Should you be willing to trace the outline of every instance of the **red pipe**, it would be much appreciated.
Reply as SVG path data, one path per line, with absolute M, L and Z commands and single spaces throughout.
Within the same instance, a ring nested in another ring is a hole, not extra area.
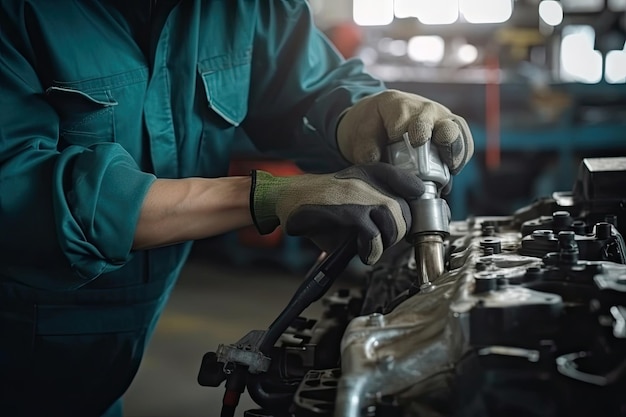
M 489 170 L 494 170 L 499 168 L 501 160 L 500 143 L 500 92 L 499 61 L 497 55 L 491 55 L 486 58 L 486 63 L 487 73 L 485 89 L 486 117 L 486 165 Z

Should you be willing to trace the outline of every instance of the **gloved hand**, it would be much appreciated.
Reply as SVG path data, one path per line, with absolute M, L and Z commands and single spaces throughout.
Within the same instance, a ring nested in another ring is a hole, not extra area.
M 412 146 L 416 147 L 422 145 L 431 139 L 438 148 L 442 161 L 447 164 L 452 175 L 456 175 L 470 159 L 474 150 L 473 138 L 466 122 L 462 117 L 453 114 L 449 109 L 438 103 L 421 96 L 395 90 L 388 90 L 372 96 L 365 97 L 349 108 L 344 114 L 337 127 L 337 141 L 340 152 L 348 161 L 357 164 L 380 161 L 382 152 L 387 144 L 402 139 L 403 134 L 407 132 Z
M 261 234 L 271 233 L 280 223 L 287 234 L 308 237 L 324 250 L 331 251 L 351 236 L 356 236 L 359 256 L 363 262 L 370 265 L 378 261 L 384 250 L 401 240 L 410 228 L 411 216 L 407 200 L 417 199 L 424 191 L 424 186 L 419 178 L 388 164 L 376 163 L 364 165 L 356 165 L 332 174 L 309 174 L 287 177 L 276 177 L 264 171 L 253 171 L 250 204 L 253 221 Z

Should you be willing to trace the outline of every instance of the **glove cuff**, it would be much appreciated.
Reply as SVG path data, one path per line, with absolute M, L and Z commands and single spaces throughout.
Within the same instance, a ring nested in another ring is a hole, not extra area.
M 259 170 L 251 170 L 251 178 L 250 201 L 249 206 L 253 223 L 261 235 L 272 233 L 280 224 L 280 220 L 276 214 L 276 205 L 280 191 L 286 179 L 274 176 L 267 172 Z
M 341 124 L 343 120 L 347 113 L 351 110 L 353 106 L 351 106 L 342 111 L 337 120 L 337 123 L 335 131 L 335 135 L 336 147 L 339 153 L 344 160 L 349 163 L 352 164 L 350 152 L 348 145 L 349 139 L 346 134 L 345 128 L 341 128 Z

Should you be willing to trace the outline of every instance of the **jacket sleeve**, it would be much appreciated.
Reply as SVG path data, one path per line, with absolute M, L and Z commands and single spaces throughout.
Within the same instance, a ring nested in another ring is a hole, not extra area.
M 145 194 L 155 178 L 151 174 L 142 173 L 128 153 L 115 143 L 103 143 L 88 147 L 70 146 L 60 152 L 57 147 L 59 135 L 59 117 L 53 107 L 46 101 L 39 75 L 34 69 L 35 56 L 28 42 L 29 36 L 23 23 L 23 12 L 0 10 L 0 258 L 0 275 L 35 287 L 65 289 L 80 287 L 101 274 L 121 267 L 130 259 L 135 227 Z
M 315 26 L 306 1 L 302 0 L 259 1 L 252 59 L 252 83 L 250 92 L 248 115 L 244 125 L 247 134 L 259 149 L 292 158 L 305 169 L 311 171 L 327 171 L 340 169 L 349 165 L 338 152 L 335 133 L 337 123 L 342 112 L 360 98 L 384 90 L 384 84 L 365 72 L 361 61 L 357 59 L 345 60 Z

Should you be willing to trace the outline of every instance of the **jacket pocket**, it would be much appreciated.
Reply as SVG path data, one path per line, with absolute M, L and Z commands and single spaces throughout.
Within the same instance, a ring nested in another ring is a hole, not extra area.
M 82 91 L 78 89 L 62 86 L 51 86 L 46 91 L 46 95 L 59 114 L 60 118 L 60 148 L 72 145 L 88 146 L 98 142 L 111 142 L 115 141 L 114 107 L 118 105 L 108 90 L 89 92 Z
M 199 61 L 197 66 L 205 91 L 209 107 L 222 118 L 234 126 L 239 126 L 247 114 L 251 67 L 251 50 L 213 57 Z

